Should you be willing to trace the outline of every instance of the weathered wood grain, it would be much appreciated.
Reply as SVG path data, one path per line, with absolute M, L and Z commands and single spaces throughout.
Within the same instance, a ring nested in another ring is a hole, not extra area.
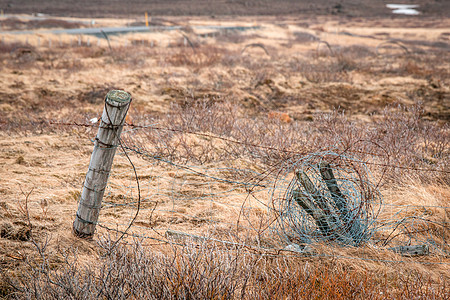
M 131 96 L 127 92 L 116 90 L 112 90 L 107 95 L 105 101 L 105 105 L 97 135 L 95 139 L 94 146 L 89 166 L 83 186 L 78 208 L 73 226 L 73 230 L 76 236 L 88 238 L 94 234 L 96 225 L 100 211 L 102 200 L 110 172 L 124 122 L 131 100 Z

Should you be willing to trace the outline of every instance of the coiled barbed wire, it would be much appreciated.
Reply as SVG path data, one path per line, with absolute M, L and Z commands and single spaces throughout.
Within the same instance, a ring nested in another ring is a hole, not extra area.
M 357 246 L 370 239 L 375 229 L 374 222 L 382 206 L 382 196 L 372 182 L 372 176 L 364 163 L 352 157 L 332 152 L 321 152 L 291 160 L 285 164 L 284 170 L 276 184 L 272 196 L 272 203 L 277 214 L 276 230 L 285 241 L 297 243 L 311 243 L 315 241 L 332 241 L 340 244 Z

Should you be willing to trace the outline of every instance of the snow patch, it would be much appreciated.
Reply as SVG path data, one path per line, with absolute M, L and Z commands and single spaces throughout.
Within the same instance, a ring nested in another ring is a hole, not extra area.
M 397 14 L 414 15 L 418 15 L 420 14 L 419 10 L 414 9 L 419 7 L 419 5 L 414 5 L 396 4 L 386 4 L 386 6 L 391 9 L 392 9 L 392 13 Z

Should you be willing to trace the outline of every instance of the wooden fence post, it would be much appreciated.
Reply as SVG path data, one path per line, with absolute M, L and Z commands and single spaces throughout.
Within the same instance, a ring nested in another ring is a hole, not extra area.
M 104 108 L 98 132 L 94 143 L 94 147 L 85 181 L 83 187 L 75 220 L 73 224 L 74 233 L 79 237 L 88 238 L 93 236 L 100 211 L 102 200 L 113 161 L 126 115 L 128 111 L 131 100 L 131 95 L 124 91 L 116 90 L 112 90 L 106 95 Z

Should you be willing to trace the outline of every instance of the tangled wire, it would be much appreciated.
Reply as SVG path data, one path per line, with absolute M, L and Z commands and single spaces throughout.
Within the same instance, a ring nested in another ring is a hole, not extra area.
M 292 160 L 286 163 L 284 175 L 277 182 L 272 195 L 272 202 L 277 213 L 277 230 L 285 241 L 302 244 L 318 241 L 332 241 L 340 244 L 357 246 L 366 241 L 371 237 L 375 230 L 374 222 L 381 208 L 382 200 L 381 195 L 371 181 L 371 175 L 364 163 L 351 157 L 331 152 L 324 152 L 309 155 L 294 161 Z

